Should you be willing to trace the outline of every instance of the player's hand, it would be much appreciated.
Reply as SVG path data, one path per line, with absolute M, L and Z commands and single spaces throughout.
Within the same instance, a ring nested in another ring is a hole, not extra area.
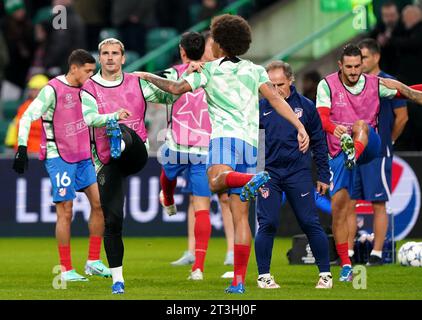
M 19 174 L 23 174 L 25 170 L 29 169 L 28 168 L 28 164 L 27 147 L 25 146 L 19 146 L 13 163 L 13 169 Z
M 204 65 L 204 62 L 192 62 L 194 61 L 190 62 L 187 70 L 186 71 L 187 74 L 191 74 L 193 72 L 201 72 Z
M 387 78 L 383 78 L 379 77 L 380 83 L 386 87 L 390 89 L 395 89 L 400 91 L 401 87 L 402 87 L 402 83 L 396 80 Z
M 141 79 L 146 80 L 147 77 L 149 73 L 148 72 L 144 72 L 138 71 L 137 72 L 133 72 L 134 75 L 139 77 Z
M 298 139 L 299 146 L 299 150 L 305 154 L 309 147 L 309 137 L 304 127 L 302 126 L 298 131 L 297 139 Z
M 329 185 L 319 181 L 317 181 L 316 188 L 317 193 L 322 194 L 320 195 L 324 195 L 327 191 L 329 187 Z
M 123 108 L 122 108 L 117 111 L 118 115 L 118 120 L 125 120 L 129 118 L 132 114 L 127 110 Z
M 347 127 L 346 127 L 342 125 L 337 125 L 335 129 L 333 135 L 334 133 L 334 136 L 340 139 L 343 134 L 347 133 Z

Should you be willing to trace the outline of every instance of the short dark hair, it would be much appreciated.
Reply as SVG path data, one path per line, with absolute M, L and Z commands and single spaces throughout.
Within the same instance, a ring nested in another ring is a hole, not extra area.
M 73 51 L 72 52 L 68 59 L 68 63 L 69 69 L 71 65 L 73 65 L 82 66 L 87 63 L 93 64 L 97 63 L 95 59 L 90 53 L 83 49 L 77 49 Z
M 205 41 L 204 36 L 197 32 L 186 32 L 181 36 L 180 45 L 185 51 L 188 58 L 192 60 L 199 60 L 202 56 L 204 52 L 205 48 Z
M 340 61 L 343 62 L 345 56 L 351 56 L 355 57 L 356 56 L 360 56 L 362 59 L 362 55 L 361 51 L 358 46 L 357 46 L 353 44 L 347 44 L 344 48 L 340 58 Z
M 247 21 L 243 17 L 236 15 L 224 14 L 219 16 L 214 17 L 211 22 L 211 33 L 214 40 L 224 51 L 229 57 L 241 55 L 247 52 L 250 46 L 251 41 L 251 29 Z
M 367 38 L 365 39 L 364 39 L 358 43 L 358 47 L 361 49 L 365 48 L 369 50 L 372 54 L 380 54 L 380 47 L 376 40 L 375 40 L 371 38 Z

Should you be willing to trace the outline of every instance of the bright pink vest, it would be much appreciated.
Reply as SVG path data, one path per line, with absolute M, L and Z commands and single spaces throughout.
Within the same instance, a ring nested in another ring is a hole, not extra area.
M 363 75 L 365 78 L 365 85 L 363 90 L 360 94 L 354 95 L 347 90 L 340 78 L 340 74 L 336 72 L 327 76 L 325 79 L 330 88 L 331 98 L 330 120 L 337 125 L 342 125 L 348 127 L 348 133 L 350 134 L 354 123 L 358 120 L 363 120 L 372 127 L 376 129 L 378 115 L 380 106 L 379 95 L 379 81 L 377 77 L 372 75 Z M 327 137 L 327 141 L 330 155 L 334 157 L 341 151 L 340 142 L 334 135 L 328 134 Z
M 120 120 L 118 122 L 126 125 L 137 133 L 140 138 L 145 142 L 147 138 L 147 131 L 145 127 L 144 119 L 146 110 L 146 104 L 140 84 L 137 76 L 127 73 L 123 73 L 123 80 L 120 85 L 113 87 L 106 87 L 96 82 L 91 78 L 86 81 L 81 88 L 96 98 L 99 114 L 106 114 L 113 113 L 123 108 L 133 113 L 127 120 Z M 105 127 L 94 128 L 94 141 L 98 157 L 103 164 L 107 164 L 110 159 L 110 149 L 109 140 L 107 136 Z
M 64 83 L 56 78 L 54 78 L 47 83 L 54 89 L 56 98 L 56 104 L 52 122 L 54 139 L 46 139 L 45 129 L 42 130 L 40 158 L 43 161 L 46 157 L 46 145 L 47 141 L 55 141 L 60 156 L 65 162 L 74 163 L 91 158 L 89 133 L 88 128 L 84 121 L 82 113 L 82 109 L 79 95 L 80 91 L 80 87 L 73 87 Z M 47 122 L 45 119 L 43 123 Z
M 199 88 L 193 92 L 188 92 L 180 96 L 172 106 L 171 117 L 171 125 L 170 127 L 173 139 L 178 145 L 192 147 L 208 147 L 211 133 L 211 126 L 205 92 L 202 88 Z M 186 70 L 189 65 L 188 64 L 174 65 L 173 68 L 177 71 L 179 79 Z

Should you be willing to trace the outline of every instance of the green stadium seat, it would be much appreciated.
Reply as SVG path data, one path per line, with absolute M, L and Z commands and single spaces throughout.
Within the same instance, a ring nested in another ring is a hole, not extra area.
M 2 153 L 4 151 L 5 139 L 10 121 L 0 119 L 0 153 Z
M 34 25 L 37 24 L 50 21 L 53 17 L 52 7 L 48 6 L 44 7 L 43 7 L 38 10 L 32 20 Z
M 126 51 L 125 52 L 125 58 L 126 56 L 125 66 L 127 66 L 134 62 L 135 61 L 139 59 L 140 59 L 140 55 L 135 51 L 132 51 L 128 50 Z
M 8 120 L 12 120 L 16 115 L 19 107 L 22 103 L 22 101 L 20 100 L 11 100 L 9 101 L 3 101 L 2 106 L 3 104 L 3 114 L 4 118 Z
M 191 4 L 189 8 L 189 13 L 190 21 L 191 25 L 193 25 L 200 22 L 199 19 L 199 14 L 201 10 L 202 6 L 201 4 Z
M 99 34 L 99 42 L 103 41 L 105 39 L 110 38 L 114 38 L 118 39 L 120 38 L 119 31 L 115 28 L 105 28 L 101 30 Z
M 148 51 L 150 51 L 160 46 L 171 39 L 178 36 L 178 33 L 176 29 L 172 28 L 154 28 L 150 30 L 149 30 L 147 34 L 146 41 L 146 47 Z
M 177 30 L 173 28 L 152 28 L 148 33 L 146 39 L 146 47 L 147 51 L 151 51 L 162 45 L 168 41 L 178 36 Z M 147 71 L 152 71 L 161 70 L 169 67 L 172 62 L 174 56 L 177 52 L 172 50 L 164 53 L 156 58 L 155 60 L 150 62 L 146 67 Z

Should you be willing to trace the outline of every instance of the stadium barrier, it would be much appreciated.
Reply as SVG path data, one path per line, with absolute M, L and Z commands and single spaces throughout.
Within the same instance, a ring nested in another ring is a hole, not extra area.
M 12 159 L 0 159 L 0 237 L 41 236 L 53 236 L 56 218 L 54 205 L 51 196 L 51 184 L 46 171 L 42 162 L 36 159 L 29 159 L 29 170 L 23 175 L 17 175 L 12 169 Z M 186 227 L 188 195 L 180 192 L 185 183 L 184 178 L 179 178 L 176 190 L 175 199 L 178 209 L 178 214 L 169 218 L 159 204 L 158 195 L 160 190 L 159 177 L 161 168 L 156 158 L 152 156 L 140 174 L 131 176 L 127 181 L 127 196 L 125 206 L 125 221 L 124 232 L 126 236 L 183 236 L 187 234 Z M 393 168 L 392 198 L 388 205 L 394 214 L 395 232 L 395 239 L 399 240 L 406 237 L 417 238 L 422 238 L 422 222 L 419 217 L 421 198 L 419 183 L 422 179 L 422 155 L 418 153 L 395 158 Z M 83 193 L 79 193 L 74 203 L 74 218 L 72 226 L 72 235 L 77 236 L 84 236 L 88 234 L 87 225 L 90 209 L 88 201 Z M 287 203 L 282 209 L 281 226 L 278 235 L 290 237 L 302 233 L 290 207 Z M 224 236 L 224 230 L 217 198 L 214 194 L 211 209 L 212 236 Z M 331 224 L 331 218 L 330 214 L 320 213 L 320 219 L 324 229 L 329 229 Z M 250 219 L 252 230 L 255 230 L 254 205 L 251 205 Z

